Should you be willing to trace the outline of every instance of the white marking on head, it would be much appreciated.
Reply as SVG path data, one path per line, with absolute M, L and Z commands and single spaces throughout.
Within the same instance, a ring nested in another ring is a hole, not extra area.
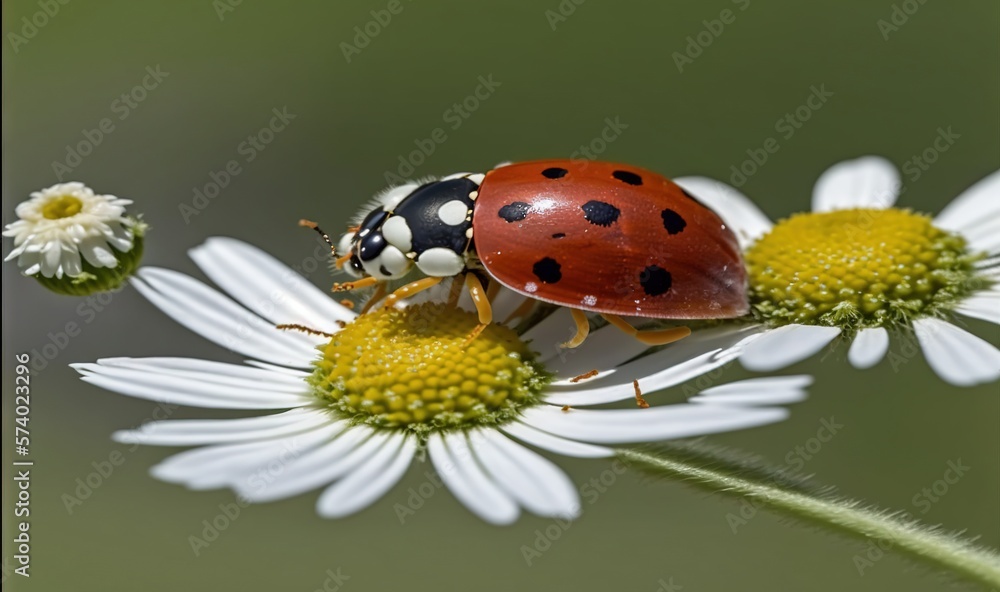
M 396 279 L 406 275 L 409 271 L 412 264 L 400 250 L 390 245 L 385 247 L 379 255 L 370 261 L 363 261 L 362 264 L 368 274 L 379 279 Z M 389 275 L 383 274 L 383 269 L 389 273 Z
M 475 174 L 469 174 L 467 177 L 468 179 L 478 185 L 481 185 L 486 175 L 482 173 L 477 173 Z
M 453 226 L 459 225 L 465 221 L 469 213 L 469 209 L 465 203 L 459 200 L 453 200 L 441 205 L 437 213 L 440 220 L 446 224 Z
M 538 290 L 538 285 L 534 282 L 529 282 L 525 284 L 525 291 L 526 291 L 530 293 L 534 293 Z
M 400 216 L 391 216 L 383 223 L 382 232 L 388 243 L 394 246 L 403 252 L 409 252 L 412 248 L 412 232 L 408 225 L 406 219 Z
M 352 253 L 353 240 L 354 234 L 349 232 L 343 235 L 338 242 L 336 249 L 336 255 L 339 258 Z M 353 277 L 360 277 L 361 274 L 351 266 L 350 261 L 344 263 L 340 269 Z
M 419 255 L 416 263 L 419 269 L 429 276 L 438 277 L 449 277 L 459 274 L 464 269 L 465 265 L 464 257 L 455 252 L 450 249 L 441 247 L 435 247 L 426 250 Z
M 596 296 L 592 295 L 586 295 L 582 300 L 582 304 L 589 306 L 594 306 L 597 304 L 597 300 Z

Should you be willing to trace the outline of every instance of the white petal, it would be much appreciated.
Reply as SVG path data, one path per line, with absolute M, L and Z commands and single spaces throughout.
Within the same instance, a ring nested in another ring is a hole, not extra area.
M 981 222 L 975 226 L 971 226 L 962 231 L 962 235 L 968 242 L 967 249 L 973 253 L 985 253 L 988 255 L 994 255 L 1000 252 L 1000 214 L 987 218 L 980 218 Z
M 312 404 L 308 397 L 300 395 L 211 384 L 188 378 L 176 377 L 171 378 L 143 373 L 132 369 L 103 366 L 99 364 L 74 364 L 74 369 L 81 373 L 81 380 L 122 394 L 154 401 L 188 406 L 227 409 L 288 409 Z
M 180 324 L 217 344 L 245 355 L 292 367 L 309 368 L 317 355 L 313 347 L 322 341 L 313 336 L 281 331 L 251 312 L 243 308 L 196 280 L 172 271 L 147 267 L 142 269 L 130 281 L 147 299 Z
M 891 162 L 879 156 L 866 156 L 859 158 L 840 162 L 826 170 L 819 178 L 814 188 L 812 206 L 813 212 L 824 212 L 843 209 L 864 208 L 884 209 L 892 206 L 898 197 L 901 184 L 899 172 Z
M 138 429 L 119 431 L 112 434 L 112 439 L 118 442 L 132 444 L 177 446 L 219 444 L 278 437 L 316 427 L 332 422 L 331 416 L 321 411 L 309 409 L 294 409 L 286 412 L 265 416 L 234 419 L 210 420 L 176 420 L 156 421 L 145 424 Z
M 962 300 L 959 305 L 955 307 L 956 312 L 967 316 L 984 320 L 996 324 L 1000 324 L 1000 296 L 995 292 L 990 291 L 986 292 L 981 292 Z
M 438 474 L 456 498 L 472 512 L 485 521 L 497 525 L 504 525 L 513 523 L 519 515 L 519 509 L 512 499 L 496 485 L 476 462 L 462 434 L 448 434 L 447 441 L 438 432 L 428 438 L 427 448 L 433 464 Z
M 564 437 L 605 444 L 649 442 L 737 430 L 771 423 L 785 419 L 788 415 L 787 409 L 779 408 L 734 407 L 711 405 L 678 404 L 644 409 L 614 410 L 582 410 L 576 409 L 564 412 L 560 408 L 546 405 L 525 410 L 522 421 L 539 429 Z
M 562 350 L 561 344 L 570 340 L 576 333 L 576 325 L 569 310 L 564 307 L 560 308 L 542 320 L 522 335 L 522 340 L 527 343 L 532 350 L 540 354 L 539 359 L 543 361 L 559 355 Z
M 234 387 L 245 387 L 255 390 L 304 395 L 312 392 L 306 381 L 308 374 L 302 373 L 296 376 L 276 371 L 265 370 L 242 365 L 188 358 L 153 357 L 147 358 L 119 358 L 100 358 L 95 364 L 105 367 L 133 369 L 143 374 L 155 374 L 173 377 L 191 378 L 202 382 Z M 83 364 L 71 364 L 72 368 Z
M 244 242 L 233 239 L 216 237 L 210 239 L 200 246 L 190 251 L 190 256 L 209 277 L 232 297 L 261 316 L 277 324 L 297 323 L 322 331 L 332 333 L 339 330 L 336 320 L 351 321 L 356 315 L 348 309 L 335 302 L 298 273 L 263 251 Z
M 860 330 L 853 340 L 848 353 L 848 360 L 855 368 L 864 369 L 873 367 L 883 359 L 889 348 L 889 334 L 884 328 L 878 327 L 876 328 L 867 328 Z
M 698 331 L 684 339 L 669 345 L 661 350 L 620 367 L 612 374 L 605 377 L 565 387 L 551 387 L 545 398 L 546 402 L 556 405 L 593 405 L 634 398 L 633 380 L 638 380 L 643 392 L 650 393 L 679 384 L 708 372 L 735 359 L 742 351 L 741 343 L 756 331 L 756 326 L 744 327 L 722 327 Z
M 991 382 L 1000 378 L 1000 350 L 984 340 L 950 323 L 934 318 L 925 318 L 914 321 L 914 330 L 929 365 L 943 380 L 958 386 L 971 386 Z
M 807 375 L 772 377 L 749 379 L 706 389 L 696 396 L 688 400 L 692 403 L 719 404 L 735 406 L 746 405 L 752 406 L 765 405 L 781 405 L 799 402 L 805 399 L 807 395 L 805 388 L 812 384 L 813 378 Z
M 1000 219 L 1000 171 L 995 171 L 966 190 L 945 207 L 934 220 L 935 226 L 956 232 L 964 235 L 990 220 Z
M 412 462 L 417 446 L 415 439 L 402 436 L 395 436 L 368 461 L 352 473 L 323 492 L 317 502 L 317 511 L 320 516 L 328 518 L 344 517 L 364 509 L 379 499 L 400 480 Z
M 576 348 L 560 348 L 557 354 L 543 360 L 547 370 L 556 374 L 558 384 L 569 387 L 574 383 L 564 382 L 592 370 L 606 371 L 612 370 L 623 363 L 642 354 L 650 347 L 612 325 L 607 325 L 592 332 L 584 343 Z
M 471 431 L 469 437 L 474 452 L 480 463 L 500 486 L 523 507 L 540 516 L 570 519 L 576 518 L 580 512 L 580 501 L 575 487 L 566 474 L 553 463 L 492 430 Z
M 326 441 L 345 429 L 347 422 L 338 422 L 303 432 L 286 436 L 239 443 L 214 445 L 190 450 L 171 456 L 152 468 L 151 473 L 154 477 L 168 482 L 183 484 L 193 488 L 206 489 L 224 487 L 230 483 L 240 483 L 246 480 L 248 475 L 255 472 L 275 458 L 296 457 Z
M 258 481 L 253 483 L 246 481 L 237 485 L 237 491 L 253 502 L 267 502 L 287 498 L 323 486 L 348 474 L 371 459 L 390 440 L 390 434 L 383 432 L 374 432 L 369 428 L 356 426 L 348 429 L 332 440 L 289 460 L 272 480 L 265 482 Z
M 744 367 L 753 371 L 766 372 L 780 369 L 806 359 L 820 351 L 841 333 L 839 328 L 822 326 L 792 324 L 770 330 L 747 344 L 739 359 Z
M 752 201 L 739 191 L 719 181 L 704 177 L 680 177 L 673 181 L 716 212 L 735 233 L 741 246 L 745 248 L 769 231 L 774 224 Z
M 503 425 L 501 431 L 536 447 L 561 455 L 579 458 L 605 458 L 614 456 L 616 452 L 612 449 L 566 439 L 544 432 L 520 422 Z

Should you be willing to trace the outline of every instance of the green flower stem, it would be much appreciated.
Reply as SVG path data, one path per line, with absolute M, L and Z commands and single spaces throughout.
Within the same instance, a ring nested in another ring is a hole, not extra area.
M 924 525 L 915 520 L 903 520 L 898 514 L 882 511 L 853 500 L 837 497 L 779 469 L 766 467 L 756 459 L 748 459 L 697 441 L 670 443 L 659 448 L 645 450 L 621 449 L 617 451 L 620 458 L 655 476 L 679 478 L 714 493 L 745 497 L 778 512 L 859 538 L 890 541 L 894 549 L 968 579 L 992 587 L 1000 587 L 1000 557 L 996 552 L 976 545 L 953 534 Z

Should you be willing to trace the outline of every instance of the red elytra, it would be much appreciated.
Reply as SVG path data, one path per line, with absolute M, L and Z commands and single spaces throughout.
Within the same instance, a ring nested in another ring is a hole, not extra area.
M 736 317 L 748 313 L 746 272 L 737 239 L 720 217 L 665 177 L 636 166 L 604 162 L 556 159 L 509 164 L 488 172 L 478 190 L 472 217 L 474 251 L 489 274 L 506 287 L 528 297 L 585 311 L 656 318 L 695 319 Z

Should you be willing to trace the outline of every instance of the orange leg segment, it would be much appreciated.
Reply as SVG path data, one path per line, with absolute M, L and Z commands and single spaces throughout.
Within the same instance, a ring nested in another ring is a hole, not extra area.
M 575 348 L 581 345 L 585 340 L 589 334 L 590 328 L 589 321 L 584 311 L 576 309 L 570 309 L 571 314 L 576 326 L 577 331 L 574 337 L 561 345 L 564 348 Z
M 464 281 L 465 285 L 477 310 L 480 324 L 485 325 L 489 325 L 492 321 L 492 307 L 482 284 L 476 275 L 472 273 L 466 273 Z
M 351 291 L 370 287 L 375 285 L 380 281 L 372 276 L 368 276 L 355 281 L 343 283 L 335 283 L 332 289 L 333 292 Z
M 681 339 L 688 336 L 691 332 L 688 327 L 675 327 L 667 329 L 657 330 L 645 330 L 641 331 L 632 326 L 620 317 L 616 315 L 606 314 L 600 315 L 611 324 L 645 344 L 650 345 L 664 345 Z
M 365 314 L 373 308 L 375 304 L 385 297 L 387 290 L 387 282 L 380 282 L 376 287 L 376 289 L 359 313 L 361 315 Z
M 439 277 L 426 277 L 407 284 L 397 289 L 385 299 L 385 307 L 393 307 L 398 300 L 412 296 L 420 292 L 433 287 L 440 283 L 445 278 Z

